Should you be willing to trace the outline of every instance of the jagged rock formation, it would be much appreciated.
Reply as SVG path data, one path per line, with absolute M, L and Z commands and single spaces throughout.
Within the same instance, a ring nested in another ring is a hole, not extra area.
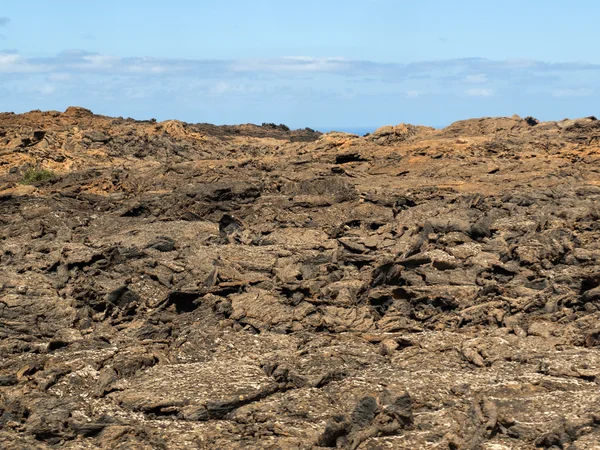
M 8 449 L 134 449 L 235 448 L 286 449 L 346 448 L 351 449 L 593 449 L 600 443 L 600 233 L 599 122 L 594 118 L 541 123 L 531 118 L 488 118 L 458 122 L 443 130 L 405 125 L 385 127 L 368 136 L 288 130 L 274 125 L 222 127 L 101 117 L 79 107 L 61 113 L 0 114 L 0 447 Z M 56 176 L 22 184 L 24 174 L 30 168 L 51 170 Z

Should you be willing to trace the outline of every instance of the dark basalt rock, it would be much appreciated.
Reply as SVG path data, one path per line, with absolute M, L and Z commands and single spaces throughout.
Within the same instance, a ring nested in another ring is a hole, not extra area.
M 328 448 L 360 449 L 383 448 L 594 448 L 600 440 L 600 392 L 600 232 L 598 206 L 599 121 L 593 118 L 548 122 L 521 117 L 469 119 L 439 130 L 402 124 L 384 127 L 368 136 L 295 130 L 276 124 L 223 126 L 102 117 L 82 108 L 69 108 L 65 113 L 33 111 L 26 114 L 0 114 L 0 336 L 0 448 L 240 448 L 291 449 Z M 20 184 L 27 168 L 49 166 L 56 175 L 52 183 Z

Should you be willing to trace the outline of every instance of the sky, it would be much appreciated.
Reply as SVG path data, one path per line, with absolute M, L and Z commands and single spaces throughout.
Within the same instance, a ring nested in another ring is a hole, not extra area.
M 599 114 L 600 99 L 599 2 L 590 0 L 503 1 L 461 0 L 302 0 L 169 0 L 104 0 L 100 2 L 64 0 L 5 0 L 0 3 L 0 111 L 62 110 L 71 105 L 84 106 L 99 114 L 157 120 L 175 119 L 222 124 L 272 122 L 324 130 L 374 127 L 402 122 L 440 127 L 469 117 L 522 115 L 550 121 Z

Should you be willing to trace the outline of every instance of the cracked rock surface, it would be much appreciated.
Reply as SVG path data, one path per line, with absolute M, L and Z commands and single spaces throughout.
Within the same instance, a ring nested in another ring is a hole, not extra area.
M 600 449 L 600 121 L 593 118 L 541 123 L 532 118 L 484 118 L 458 122 L 442 130 L 408 125 L 386 126 L 367 136 L 298 130 L 272 125 L 217 126 L 103 117 L 74 106 L 63 113 L 34 111 L 23 115 L 0 114 L 0 448 L 7 449 L 490 449 Z M 23 185 L 23 174 L 30 168 L 52 170 L 54 178 Z

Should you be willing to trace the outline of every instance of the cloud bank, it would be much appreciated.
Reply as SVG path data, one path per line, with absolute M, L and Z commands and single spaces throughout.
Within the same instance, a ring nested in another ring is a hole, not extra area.
M 59 71 L 120 75 L 143 74 L 167 74 L 179 76 L 222 77 L 240 75 L 265 74 L 293 75 L 314 74 L 328 74 L 354 77 L 375 76 L 384 81 L 392 81 L 427 75 L 434 76 L 441 73 L 464 73 L 466 83 L 482 83 L 503 77 L 544 73 L 587 72 L 600 72 L 599 64 L 571 62 L 567 63 L 553 63 L 521 59 L 498 61 L 481 58 L 469 58 L 403 63 L 389 63 L 339 58 L 317 58 L 306 56 L 291 56 L 272 59 L 220 60 L 151 58 L 145 57 L 120 57 L 95 53 L 82 50 L 67 50 L 55 56 L 42 58 L 26 58 L 13 51 L 0 51 L 0 69 L 4 73 L 47 73 Z
M 600 85 L 600 65 L 581 62 L 549 62 L 519 59 L 498 61 L 481 58 L 469 58 L 403 63 L 296 56 L 267 59 L 224 60 L 204 59 L 179 59 L 111 56 L 82 50 L 68 50 L 51 57 L 26 57 L 12 50 L 0 51 L 0 109 L 20 111 L 37 108 L 61 109 L 71 104 L 80 104 L 111 115 L 168 116 L 195 121 L 228 122 L 255 121 L 289 121 L 293 125 L 378 124 L 411 119 L 435 125 L 470 116 L 511 114 L 529 107 L 528 113 L 549 111 L 548 105 L 565 115 L 580 111 L 584 114 L 596 104 Z

